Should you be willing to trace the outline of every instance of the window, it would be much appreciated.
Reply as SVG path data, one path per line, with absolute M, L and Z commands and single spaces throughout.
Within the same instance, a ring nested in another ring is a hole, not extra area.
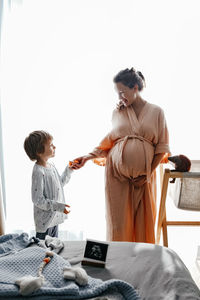
M 7 232 L 15 230 L 34 230 L 32 202 L 30 192 L 31 184 L 31 175 L 33 164 L 26 155 L 23 149 L 24 138 L 33 130 L 47 130 L 53 135 L 56 148 L 55 164 L 61 173 L 68 161 L 91 151 L 111 128 L 111 113 L 118 99 L 113 87 L 112 78 L 121 69 L 133 66 L 142 72 L 146 78 L 147 87 L 143 93 L 145 99 L 162 107 L 165 112 L 170 133 L 171 149 L 173 154 L 184 154 L 193 159 L 199 159 L 199 130 L 197 124 L 199 113 L 197 107 L 200 97 L 198 72 L 200 68 L 200 46 L 198 29 L 200 24 L 198 0 L 192 2 L 180 0 L 130 1 L 103 0 L 99 1 L 88 0 L 82 1 L 47 0 L 41 1 L 4 1 L 4 12 L 2 26 L 1 64 L 2 106 L 2 119 L 7 207 Z M 70 238 L 86 238 L 105 239 L 104 178 L 104 168 L 88 162 L 85 167 L 73 174 L 70 182 L 65 187 L 66 202 L 71 205 L 71 212 L 67 221 L 61 226 L 61 230 L 71 232 Z

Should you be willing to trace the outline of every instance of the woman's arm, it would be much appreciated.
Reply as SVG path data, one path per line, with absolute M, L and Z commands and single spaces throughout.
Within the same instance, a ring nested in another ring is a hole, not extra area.
M 114 141 L 111 139 L 111 135 L 109 132 L 100 143 L 98 147 L 95 148 L 92 152 L 88 154 L 77 158 L 72 161 L 72 168 L 74 169 L 78 169 L 84 166 L 85 163 L 89 160 L 97 158 L 106 158 L 109 151 L 113 146 L 114 145 Z M 77 161 L 79 162 L 76 162 Z
M 71 162 L 71 168 L 77 170 L 75 169 L 79 169 L 84 166 L 87 161 L 95 158 L 95 156 L 91 154 L 89 154 L 76 158 L 72 161 Z
M 166 153 L 157 153 L 159 154 L 155 154 L 151 165 L 151 173 L 155 170 L 163 158 L 165 154 Z
M 163 158 L 165 154 L 166 153 L 157 153 L 159 154 L 155 154 L 151 165 L 151 175 L 153 172 L 159 164 Z M 142 186 L 143 184 L 147 182 L 147 180 L 146 175 L 141 175 L 136 178 L 132 179 L 132 181 L 133 185 L 137 188 Z

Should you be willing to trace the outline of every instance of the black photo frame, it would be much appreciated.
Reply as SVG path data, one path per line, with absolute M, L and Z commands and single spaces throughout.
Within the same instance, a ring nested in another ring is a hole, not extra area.
M 86 244 L 85 248 L 84 255 L 82 262 L 83 265 L 92 265 L 96 266 L 105 267 L 107 254 L 109 244 L 105 242 L 101 242 L 96 240 L 86 240 Z

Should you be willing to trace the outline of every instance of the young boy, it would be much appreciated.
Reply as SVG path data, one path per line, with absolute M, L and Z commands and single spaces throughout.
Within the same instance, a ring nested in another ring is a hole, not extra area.
M 29 158 L 36 162 L 33 168 L 32 177 L 32 200 L 34 204 L 34 217 L 36 232 L 36 237 L 44 240 L 46 235 L 54 237 L 58 237 L 58 224 L 63 223 L 70 211 L 66 208 L 71 207 L 65 203 L 63 187 L 70 179 L 73 169 L 73 165 L 66 167 L 62 175 L 60 176 L 54 165 L 48 162 L 49 159 L 55 156 L 55 147 L 53 143 L 53 137 L 48 132 L 42 131 L 34 131 L 24 140 L 24 148 Z

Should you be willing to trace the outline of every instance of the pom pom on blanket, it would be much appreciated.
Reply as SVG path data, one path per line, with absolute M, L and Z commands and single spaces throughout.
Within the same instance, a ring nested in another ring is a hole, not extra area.
M 64 247 L 64 243 L 58 238 L 56 237 L 52 237 L 48 235 L 45 238 L 45 243 L 46 247 L 51 249 L 53 251 L 58 254 Z
M 24 295 L 29 295 L 34 292 L 41 288 L 44 282 L 44 277 L 42 275 L 38 277 L 34 277 L 30 275 L 29 275 L 22 277 L 14 282 L 17 284 L 20 288 L 20 294 L 26 296 Z
M 75 280 L 75 282 L 82 286 L 87 285 L 88 283 L 88 276 L 86 272 L 83 268 L 79 267 L 68 267 L 66 266 L 63 268 L 64 278 L 70 280 Z

